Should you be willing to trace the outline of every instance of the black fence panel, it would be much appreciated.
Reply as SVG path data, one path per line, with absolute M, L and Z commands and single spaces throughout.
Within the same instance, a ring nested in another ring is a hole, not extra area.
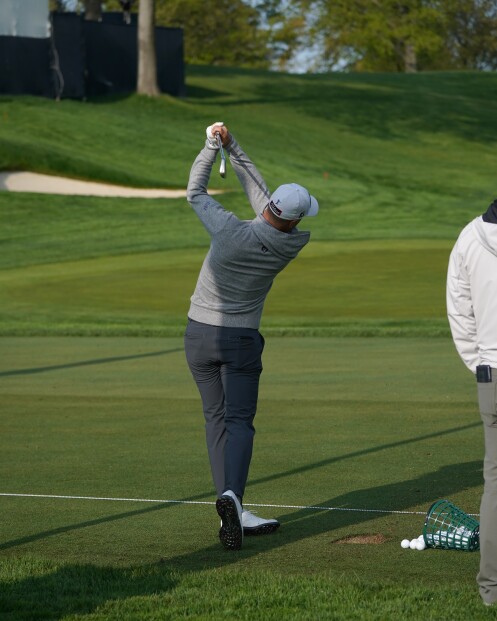
M 0 94 L 11 94 L 18 95 L 22 94 L 51 97 L 52 91 L 50 72 L 50 39 L 23 37 L 0 36 Z
M 102 23 L 111 23 L 117 25 L 121 25 L 126 24 L 123 12 L 115 12 L 107 11 L 102 13 Z M 132 12 L 130 15 L 130 24 L 137 26 L 138 20 L 138 13 Z
M 83 35 L 83 22 L 77 14 L 52 13 L 53 36 L 51 50 L 51 61 L 53 92 L 53 96 L 58 97 L 79 99 L 86 97 L 86 89 L 85 84 L 86 76 L 85 43 Z
M 138 61 L 137 28 L 136 15 L 129 25 L 125 23 L 121 13 L 104 14 L 101 22 L 86 21 L 76 13 L 52 13 L 52 37 L 47 39 L 36 39 L 16 37 L 0 37 L 0 93 L 41 95 L 49 97 L 82 98 L 89 96 L 132 92 L 136 90 Z M 184 79 L 183 40 L 183 29 L 157 27 L 155 32 L 158 82 L 161 92 L 182 97 L 185 93 Z
M 131 92 L 136 90 L 137 78 L 137 31 L 135 26 L 101 22 L 85 21 L 83 25 L 86 53 L 87 83 L 87 92 L 88 96 L 107 94 Z
M 185 96 L 186 92 L 185 85 L 184 56 L 183 39 L 183 30 L 179 28 L 161 28 L 156 28 L 157 79 L 159 87 L 162 92 L 168 93 L 174 96 Z

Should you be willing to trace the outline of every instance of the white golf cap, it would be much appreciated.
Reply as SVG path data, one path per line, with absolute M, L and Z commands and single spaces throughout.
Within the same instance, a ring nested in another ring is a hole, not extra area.
M 271 196 L 268 206 L 272 213 L 282 219 L 287 220 L 297 220 L 307 216 L 313 216 L 317 215 L 319 208 L 318 201 L 302 186 L 295 183 L 280 185 Z

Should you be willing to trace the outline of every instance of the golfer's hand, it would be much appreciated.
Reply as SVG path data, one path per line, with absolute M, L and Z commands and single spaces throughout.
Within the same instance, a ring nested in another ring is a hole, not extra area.
M 218 147 L 216 135 L 220 136 L 224 148 L 229 145 L 232 139 L 232 137 L 227 128 L 222 122 L 217 122 L 207 127 L 206 131 L 207 139 L 210 145 L 213 149 Z

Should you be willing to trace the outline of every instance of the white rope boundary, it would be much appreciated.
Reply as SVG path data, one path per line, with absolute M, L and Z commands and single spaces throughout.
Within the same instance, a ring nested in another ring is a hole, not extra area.
M 167 504 L 190 505 L 206 505 L 213 506 L 216 502 L 208 501 L 184 500 L 158 499 L 128 498 L 66 495 L 15 493 L 0 492 L 0 496 L 7 497 L 74 500 L 108 501 L 142 503 Z M 246 507 L 310 510 L 335 511 L 367 513 L 394 514 L 405 515 L 426 515 L 426 511 L 411 511 L 379 509 L 335 507 L 308 505 L 294 505 L 251 503 L 243 503 Z M 478 516 L 480 514 L 470 513 L 469 516 Z

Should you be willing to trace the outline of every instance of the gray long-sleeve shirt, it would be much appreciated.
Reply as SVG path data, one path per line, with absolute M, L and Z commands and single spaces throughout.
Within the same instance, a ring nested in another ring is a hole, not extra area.
M 208 142 L 198 155 L 192 167 L 187 190 L 187 199 L 210 235 L 211 244 L 201 269 L 188 314 L 191 319 L 210 325 L 258 329 L 265 300 L 275 278 L 309 241 L 310 233 L 294 229 L 289 233 L 282 232 L 271 226 L 261 214 L 271 194 L 257 168 L 233 139 L 226 150 L 229 154 L 230 162 L 256 215 L 253 220 L 240 220 L 206 192 L 211 172 L 218 150 L 210 146 Z

